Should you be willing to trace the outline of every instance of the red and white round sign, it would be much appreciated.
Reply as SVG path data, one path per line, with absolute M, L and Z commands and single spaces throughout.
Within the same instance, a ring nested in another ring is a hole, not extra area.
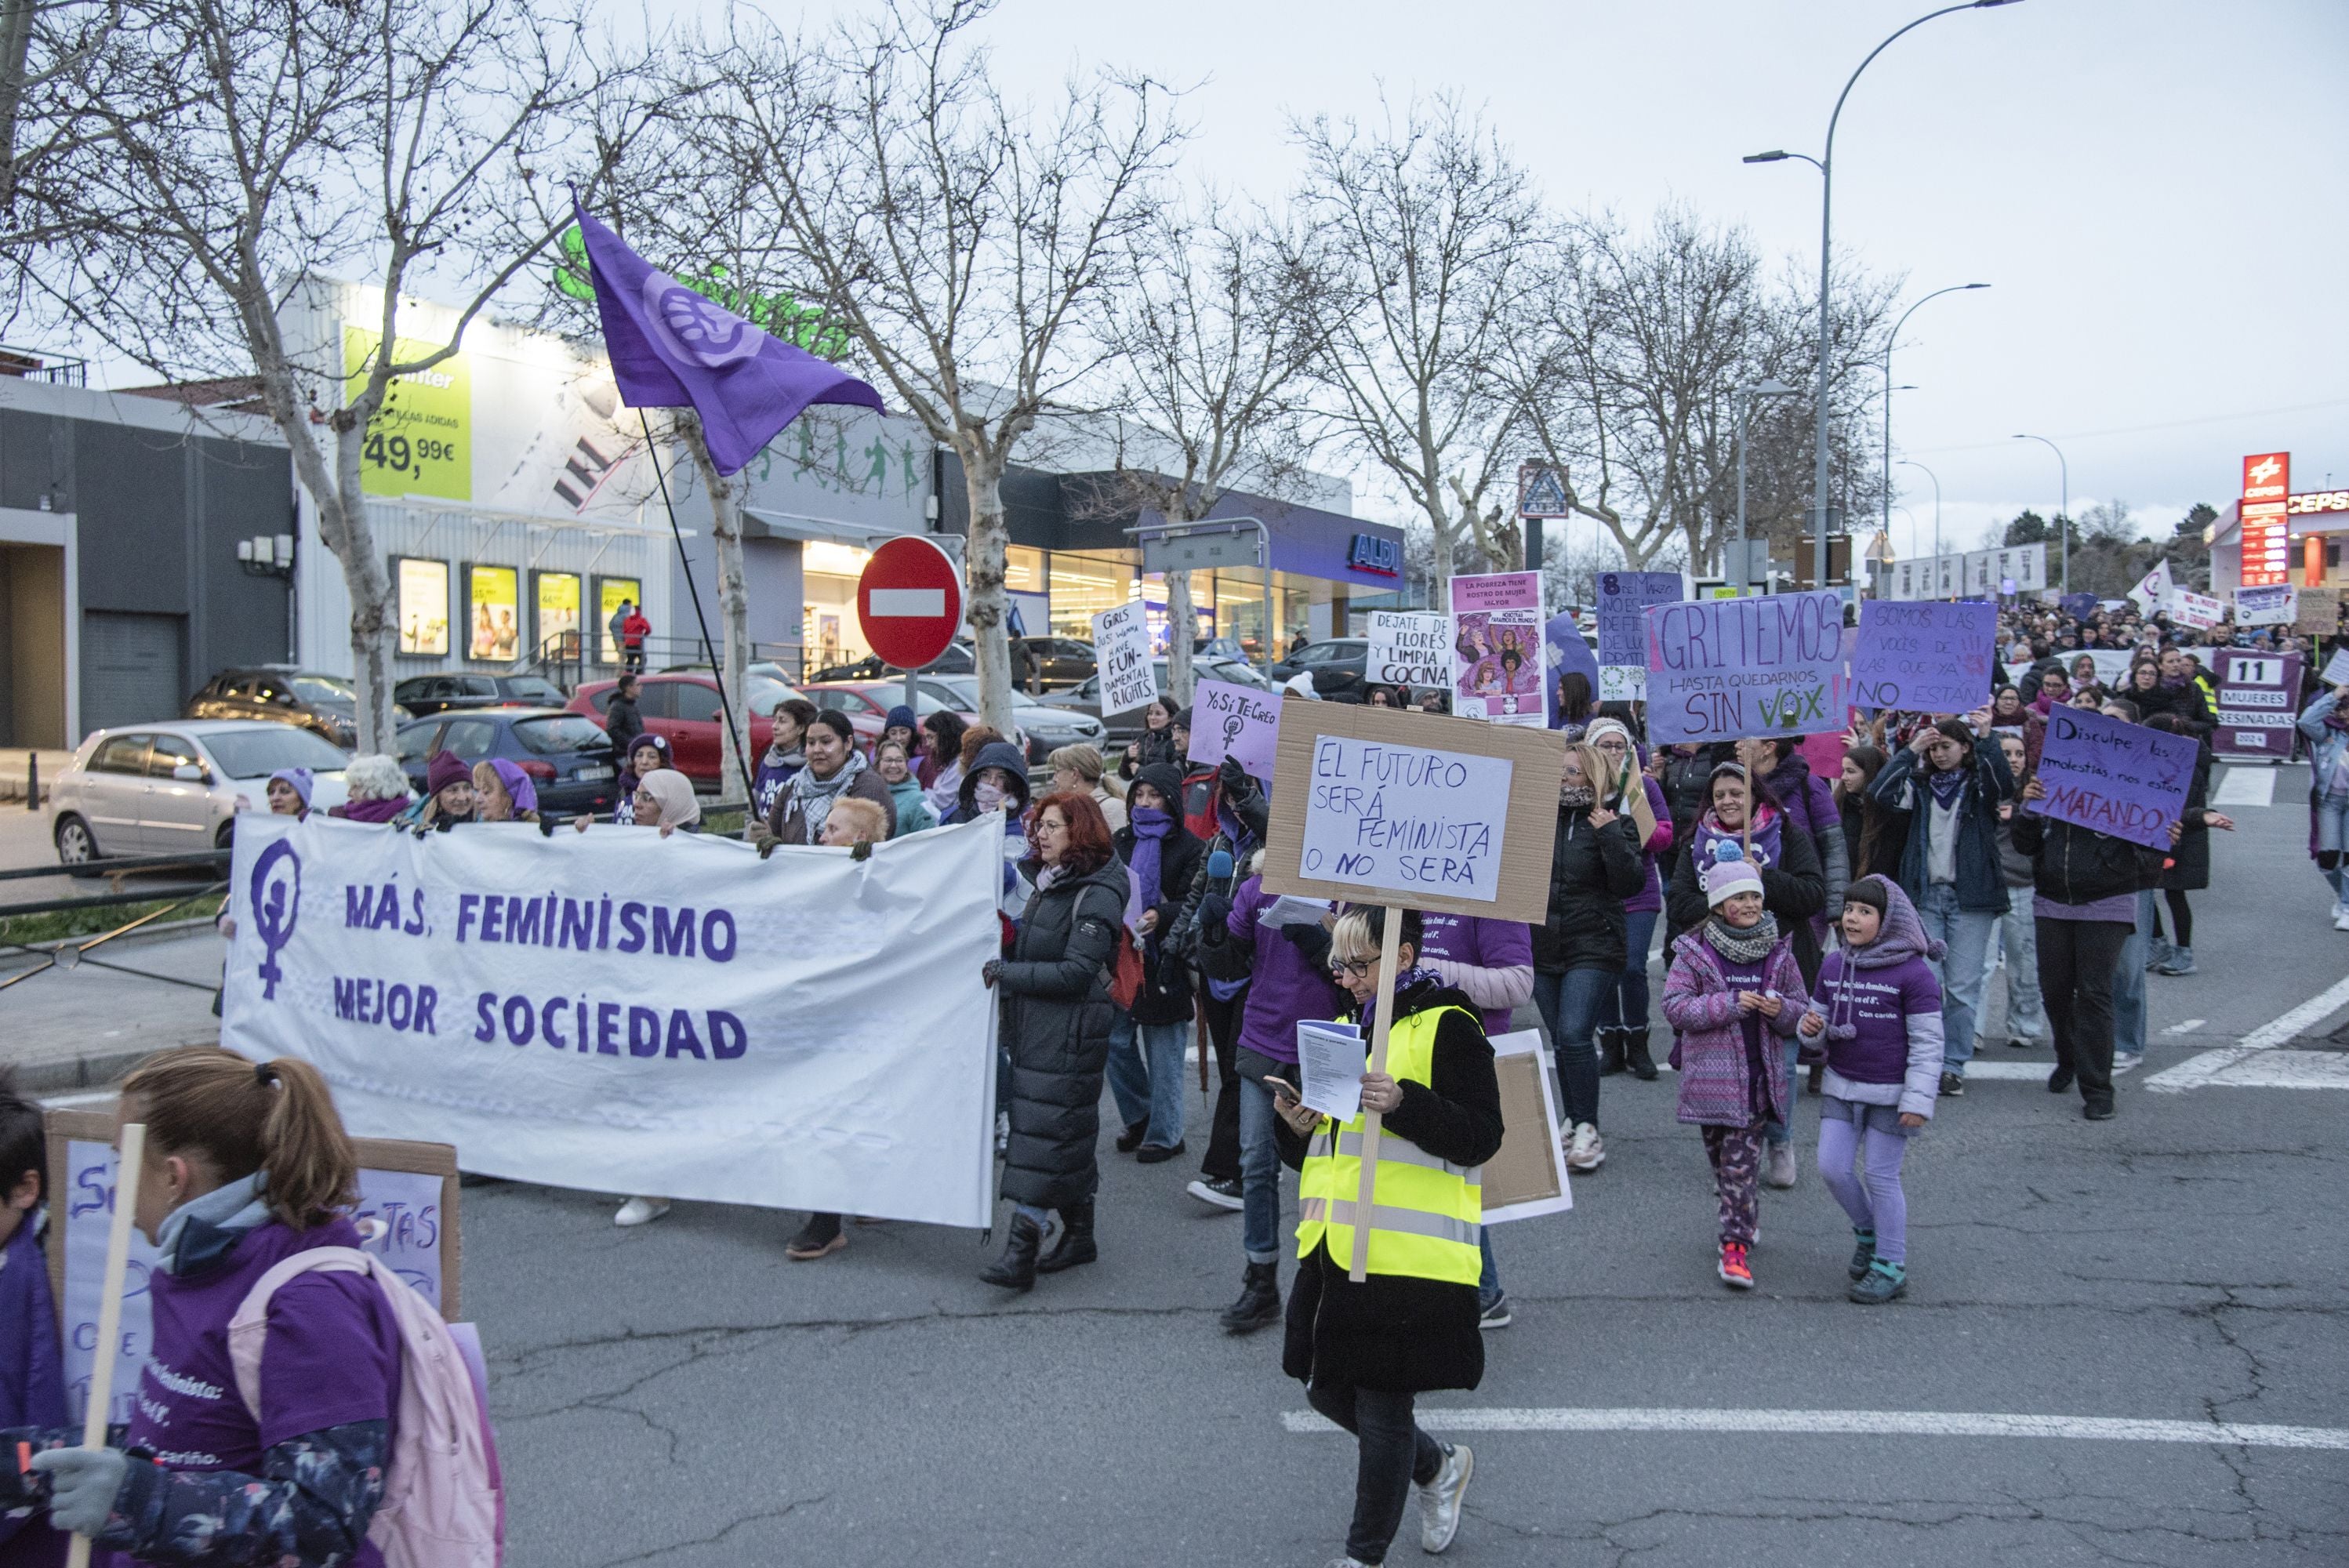
M 885 663 L 898 669 L 920 669 L 942 655 L 960 631 L 963 611 L 960 565 L 939 545 L 925 536 L 909 535 L 890 539 L 874 551 L 860 576 L 857 595 L 858 620 L 865 641 Z

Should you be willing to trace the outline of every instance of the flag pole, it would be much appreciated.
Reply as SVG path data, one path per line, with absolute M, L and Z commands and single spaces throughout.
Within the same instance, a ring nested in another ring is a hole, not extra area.
M 716 655 L 690 563 L 686 558 L 681 533 L 646 414 L 640 407 L 639 418 L 663 502 L 670 523 L 679 562 L 685 576 L 705 653 L 711 665 L 729 742 L 737 758 L 745 791 L 746 831 L 752 775 L 747 764 L 747 755 L 728 699 L 723 668 Z

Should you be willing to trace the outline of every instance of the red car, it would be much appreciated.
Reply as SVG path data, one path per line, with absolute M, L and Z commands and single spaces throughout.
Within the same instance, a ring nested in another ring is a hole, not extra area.
M 700 787 L 714 790 L 719 779 L 725 743 L 718 683 L 712 676 L 691 672 L 676 672 L 638 676 L 638 707 L 645 729 L 668 739 L 676 767 Z M 754 771 L 770 741 L 772 711 L 786 700 L 803 696 L 818 701 L 813 692 L 804 694 L 772 678 L 754 674 L 746 677 L 749 713 L 748 761 Z M 616 681 L 599 681 L 580 685 L 567 707 L 603 724 Z M 863 746 L 869 748 L 884 727 L 882 712 L 868 716 L 852 710 L 849 716 Z M 630 738 L 614 737 L 616 750 Z
M 905 704 L 905 687 L 902 679 L 889 681 L 823 683 L 804 686 L 802 694 L 821 708 L 839 711 L 848 717 L 867 748 L 877 739 L 889 710 Z M 918 721 L 945 709 L 947 705 L 927 691 L 918 692 L 914 706 Z M 975 712 L 957 710 L 965 726 L 975 726 L 980 721 Z

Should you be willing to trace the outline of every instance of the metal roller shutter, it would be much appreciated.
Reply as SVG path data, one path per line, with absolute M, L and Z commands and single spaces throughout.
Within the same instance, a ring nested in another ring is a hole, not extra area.
M 181 618 L 175 616 L 86 611 L 82 617 L 83 723 L 87 730 L 174 718 L 181 713 L 189 690 L 183 675 Z

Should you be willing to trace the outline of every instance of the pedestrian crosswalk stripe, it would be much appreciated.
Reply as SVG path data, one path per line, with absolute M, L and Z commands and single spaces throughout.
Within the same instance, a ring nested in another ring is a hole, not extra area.
M 2147 1079 L 2144 1088 L 2156 1093 L 2177 1093 L 2201 1087 L 2332 1087 L 2329 1080 L 2323 1084 L 2267 1081 L 2273 1076 L 2254 1069 L 2247 1074 L 2235 1071 L 2254 1056 L 2284 1045 L 2349 1004 L 2349 977 L 2344 977 L 2331 987 L 2242 1037 L 2238 1045 L 2202 1052 Z
M 1610 1432 L 1870 1435 L 2013 1438 L 2205 1444 L 2220 1446 L 2349 1449 L 2349 1429 L 2265 1424 L 2050 1415 L 1798 1409 L 1660 1408 L 1420 1408 L 1414 1418 L 1423 1429 L 1436 1432 Z M 1340 1429 L 1316 1412 L 1284 1411 L 1282 1422 L 1290 1434 L 1335 1433 Z

